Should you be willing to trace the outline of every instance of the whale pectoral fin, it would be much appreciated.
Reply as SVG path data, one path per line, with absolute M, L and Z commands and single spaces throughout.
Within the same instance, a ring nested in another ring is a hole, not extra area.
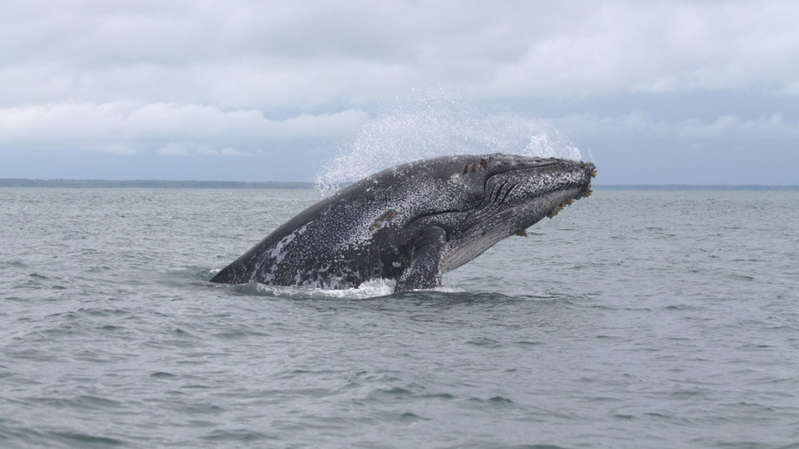
M 446 232 L 442 227 L 432 226 L 423 231 L 416 240 L 412 248 L 410 263 L 398 280 L 395 291 L 405 291 L 419 289 L 433 288 L 441 285 L 441 273 L 439 268 L 441 251 L 446 240 Z

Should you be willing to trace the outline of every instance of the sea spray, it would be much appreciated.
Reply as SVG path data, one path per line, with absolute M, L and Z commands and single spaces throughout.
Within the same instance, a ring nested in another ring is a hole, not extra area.
M 337 156 L 324 166 L 317 180 L 317 187 L 324 196 L 332 193 L 340 186 L 352 182 L 389 167 L 411 161 L 455 154 L 482 154 L 498 152 L 543 157 L 556 157 L 579 160 L 583 159 L 580 150 L 565 137 L 547 120 L 510 114 L 486 113 L 462 101 L 438 98 L 424 98 L 399 106 L 380 114 L 367 121 L 353 140 L 341 148 Z

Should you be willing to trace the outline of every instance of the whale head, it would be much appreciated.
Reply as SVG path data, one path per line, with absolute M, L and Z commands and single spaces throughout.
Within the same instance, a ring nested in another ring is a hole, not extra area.
M 541 158 L 502 154 L 485 155 L 461 160 L 463 167 L 454 167 L 452 178 L 456 183 L 460 183 L 464 203 L 470 206 L 458 212 L 440 217 L 448 233 L 447 247 L 442 251 L 442 267 L 444 271 L 453 269 L 473 259 L 499 241 L 514 234 L 525 235 L 525 230 L 545 217 L 551 218 L 575 200 L 591 195 L 591 179 L 597 174 L 593 163 L 553 158 Z

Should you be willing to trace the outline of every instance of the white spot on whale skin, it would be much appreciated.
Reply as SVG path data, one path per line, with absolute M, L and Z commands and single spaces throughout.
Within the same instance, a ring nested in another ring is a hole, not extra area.
M 263 255 L 251 275 L 250 281 L 257 281 L 267 283 L 273 282 L 276 277 L 275 270 L 280 263 L 285 259 L 287 246 L 291 244 L 297 237 L 305 233 L 308 226 L 314 221 L 312 220 L 298 228 L 289 234 L 285 236 L 269 251 L 265 251 Z M 260 279 L 256 279 L 261 268 L 265 263 L 269 263 L 268 271 L 260 275 Z
M 280 263 L 284 257 L 284 248 L 292 242 L 296 238 L 295 233 L 291 233 L 281 239 L 269 253 L 269 256 L 274 259 L 275 263 Z
M 399 268 L 401 267 L 401 263 L 397 261 L 393 261 L 395 262 L 392 262 L 392 266 L 395 268 Z
M 308 222 L 297 229 L 291 233 L 282 238 L 269 253 L 269 256 L 273 258 L 276 264 L 280 263 L 285 257 L 285 248 L 295 240 L 299 236 L 305 233 L 308 226 L 311 222 Z

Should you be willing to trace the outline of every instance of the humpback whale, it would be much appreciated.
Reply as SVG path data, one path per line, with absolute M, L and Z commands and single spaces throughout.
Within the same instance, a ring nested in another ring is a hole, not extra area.
M 214 276 L 210 282 L 225 283 L 258 283 L 287 286 L 292 285 L 336 289 L 356 287 L 367 280 L 382 278 L 396 280 L 396 291 L 431 288 L 441 285 L 441 275 L 472 260 L 501 240 L 515 234 L 524 235 L 527 228 L 547 216 L 551 218 L 574 200 L 589 196 L 591 178 L 596 175 L 595 164 L 562 159 L 528 157 L 498 153 L 486 155 L 456 155 L 412 162 L 384 170 L 349 186 L 308 208 L 278 228 Z

